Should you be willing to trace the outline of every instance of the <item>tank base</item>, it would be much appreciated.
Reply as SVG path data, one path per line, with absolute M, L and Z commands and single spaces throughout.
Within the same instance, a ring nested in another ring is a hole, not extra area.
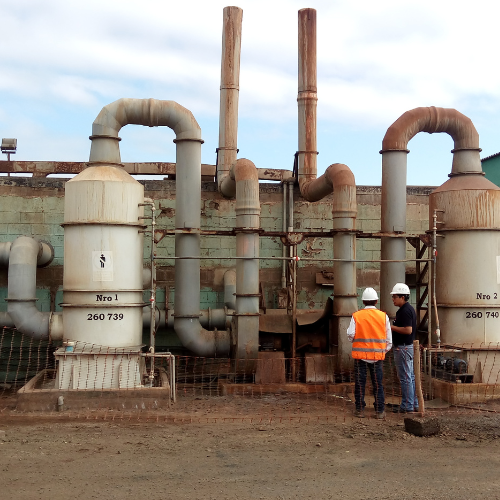
M 44 412 L 63 411 L 79 411 L 100 409 L 113 410 L 137 410 L 168 409 L 171 404 L 171 392 L 167 374 L 164 369 L 160 369 L 159 375 L 160 387 L 147 387 L 132 389 L 114 389 L 92 390 L 73 389 L 65 390 L 56 388 L 56 369 L 45 369 L 40 372 L 18 391 L 16 410 L 21 411 L 40 411 Z

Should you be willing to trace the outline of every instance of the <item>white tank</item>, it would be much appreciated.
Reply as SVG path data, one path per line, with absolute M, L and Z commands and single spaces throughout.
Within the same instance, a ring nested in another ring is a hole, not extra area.
M 445 210 L 438 214 L 438 220 L 444 222 L 438 228 L 436 273 L 436 295 L 442 342 L 446 344 L 465 344 L 478 347 L 485 344 L 500 343 L 500 189 L 482 176 L 477 174 L 454 176 L 431 194 L 429 200 L 430 218 L 431 222 L 434 209 Z
M 64 222 L 64 273 L 63 282 L 64 296 L 63 313 L 64 339 L 108 347 L 129 347 L 142 345 L 142 314 L 143 306 L 142 285 L 143 251 L 142 218 L 144 208 L 138 205 L 144 202 L 144 187 L 119 166 L 89 167 L 66 183 Z

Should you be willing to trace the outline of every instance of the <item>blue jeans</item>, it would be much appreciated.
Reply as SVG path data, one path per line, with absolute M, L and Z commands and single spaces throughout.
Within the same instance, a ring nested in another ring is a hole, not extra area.
M 365 389 L 367 374 L 367 369 L 369 369 L 375 400 L 374 406 L 377 413 L 383 412 L 385 407 L 383 383 L 383 361 L 381 360 L 374 363 L 369 363 L 362 360 L 355 359 L 354 362 L 355 388 L 355 405 L 357 410 L 362 410 L 366 405 L 364 400 L 365 394 Z
M 402 396 L 401 409 L 407 411 L 418 410 L 418 401 L 415 388 L 415 380 L 413 363 L 414 353 L 413 345 L 402 345 L 393 348 L 396 368 L 401 387 Z

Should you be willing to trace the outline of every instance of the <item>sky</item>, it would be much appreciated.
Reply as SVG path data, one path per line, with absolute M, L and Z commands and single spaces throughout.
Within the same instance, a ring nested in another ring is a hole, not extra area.
M 453 107 L 471 119 L 479 133 L 482 158 L 500 152 L 500 68 L 496 60 L 500 5 L 490 0 L 467 2 L 460 0 L 366 0 L 348 1 L 242 0 L 235 4 L 243 9 L 238 138 L 239 156 L 253 161 L 260 168 L 292 169 L 297 142 L 297 11 L 307 6 L 317 10 L 318 88 L 318 176 L 332 163 L 345 163 L 352 169 L 358 185 L 381 185 L 381 142 L 388 127 L 405 112 L 419 106 Z M 226 2 L 215 0 L 0 0 L 0 136 L 18 138 L 18 153 L 11 158 L 20 161 L 88 161 L 91 126 L 102 107 L 122 97 L 174 100 L 191 111 L 202 128 L 202 163 L 215 164 L 218 130 L 222 17 Z M 439 185 L 446 181 L 451 168 L 453 141 L 447 134 L 419 134 L 409 142 L 408 185 Z M 124 162 L 175 161 L 174 133 L 168 128 L 152 128 L 129 125 L 121 130 L 121 155 Z

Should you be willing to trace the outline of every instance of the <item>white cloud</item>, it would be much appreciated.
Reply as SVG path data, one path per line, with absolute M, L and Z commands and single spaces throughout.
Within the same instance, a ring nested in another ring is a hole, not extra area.
M 12 116 L 13 108 L 19 111 L 19 120 L 37 124 L 41 136 L 68 135 L 68 127 L 58 126 L 49 109 L 58 116 L 71 110 L 74 131 L 91 126 L 75 123 L 96 116 L 102 106 L 120 97 L 150 97 L 176 100 L 199 116 L 212 120 L 217 118 L 219 107 L 220 60 L 223 0 L 192 0 L 186 3 L 167 0 L 78 0 L 17 0 L 0 3 L 2 70 L 0 74 L 0 116 Z M 317 9 L 318 31 L 318 115 L 324 123 L 379 135 L 406 110 L 419 106 L 454 107 L 476 119 L 488 132 L 483 135 L 493 142 L 495 137 L 488 129 L 498 126 L 495 114 L 500 106 L 500 71 L 494 61 L 492 50 L 496 43 L 499 7 L 491 1 L 478 0 L 472 4 L 457 0 L 389 0 L 348 2 L 337 0 L 310 0 L 309 5 Z M 240 118 L 261 125 L 257 136 L 262 140 L 261 149 L 275 150 L 265 139 L 274 137 L 274 127 L 297 120 L 297 10 L 303 6 L 296 0 L 243 0 L 238 3 L 243 9 L 242 54 L 240 88 Z M 296 147 L 296 137 L 280 137 L 291 151 Z M 0 126 L 6 130 L 16 128 L 13 122 L 5 129 L 5 120 L 0 118 Z M 494 142 L 482 147 L 491 151 L 497 147 Z M 147 147 L 155 151 L 154 145 L 147 139 Z M 217 133 L 211 130 L 206 136 L 213 137 Z

